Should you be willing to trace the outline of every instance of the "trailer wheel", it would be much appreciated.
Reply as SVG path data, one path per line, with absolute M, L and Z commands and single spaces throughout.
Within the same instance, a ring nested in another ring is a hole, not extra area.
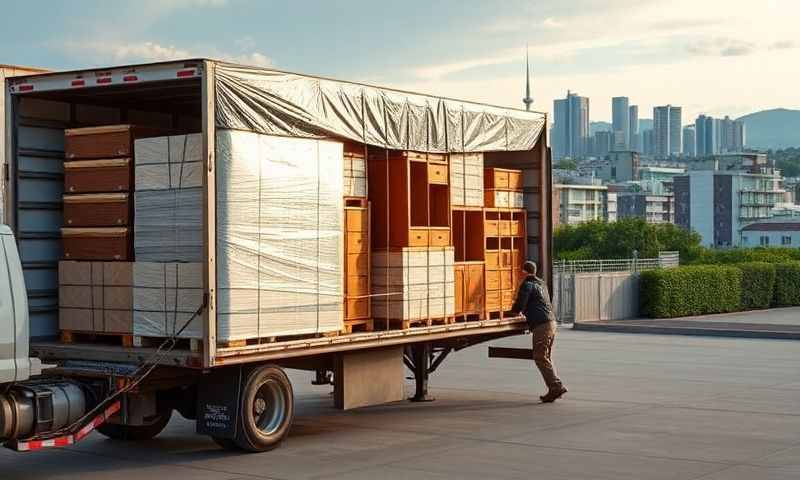
M 266 365 L 254 369 L 245 380 L 242 391 L 239 415 L 239 427 L 235 441 L 236 445 L 243 450 L 250 452 L 262 452 L 276 448 L 288 434 L 293 418 L 294 407 L 292 386 L 285 372 L 279 367 L 272 365 Z
M 171 417 L 172 411 L 170 410 L 165 413 L 160 414 L 150 423 L 146 425 L 128 425 L 105 423 L 97 427 L 97 431 L 107 437 L 116 440 L 138 441 L 149 440 L 161 433 L 169 422 Z

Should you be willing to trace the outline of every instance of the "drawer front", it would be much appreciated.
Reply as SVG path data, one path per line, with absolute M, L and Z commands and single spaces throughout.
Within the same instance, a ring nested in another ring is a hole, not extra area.
M 368 211 L 365 209 L 346 208 L 345 210 L 346 216 L 346 224 L 348 232 L 368 232 Z
M 499 220 L 486 220 L 484 228 L 485 228 L 485 236 L 496 236 L 500 234 L 499 225 Z
M 487 310 L 492 311 L 496 311 L 501 310 L 501 295 L 500 291 L 487 291 L 486 296 L 486 306 Z
M 508 266 L 514 269 L 521 269 L 521 266 L 524 260 L 519 250 L 511 250 L 511 264 Z
M 65 138 L 65 153 L 67 159 L 80 158 L 110 158 L 124 156 L 130 156 L 132 153 L 132 139 L 130 130 L 119 131 L 82 135 L 67 135 Z
M 359 275 L 354 272 L 348 272 L 346 283 L 346 294 L 353 296 L 369 295 L 369 277 L 366 275 Z
M 508 188 L 512 190 L 523 190 L 523 183 L 522 172 L 508 172 Z
M 491 269 L 498 269 L 500 266 L 500 252 L 495 250 L 491 251 L 487 250 L 485 253 L 485 262 L 487 271 Z
M 520 220 L 512 220 L 510 223 L 510 234 L 513 236 L 518 236 L 522 235 L 522 224 Z
M 357 232 L 348 232 L 347 237 L 347 254 L 358 253 L 364 253 L 368 252 L 368 247 L 369 241 L 367 236 L 361 233 Z
M 431 230 L 429 234 L 430 236 L 430 242 L 431 246 L 450 246 L 450 230 Z
M 349 275 L 355 275 L 356 272 L 366 274 L 369 270 L 369 254 L 363 253 L 357 253 L 353 254 L 347 254 L 347 271 Z
M 369 299 L 366 298 L 362 299 L 346 299 L 345 316 L 346 319 L 352 319 L 365 318 L 369 317 Z
M 64 258 L 68 260 L 120 261 L 126 261 L 131 258 L 132 248 L 131 238 L 127 232 L 118 236 L 99 237 L 75 235 L 63 236 L 62 243 L 64 251 Z
M 513 283 L 512 274 L 511 270 L 504 270 L 499 272 L 500 282 L 500 290 L 509 290 L 513 289 Z
M 446 164 L 432 163 L 428 165 L 428 179 L 429 183 L 434 184 L 438 184 L 447 185 L 448 181 L 447 176 L 448 172 Z
M 409 230 L 409 246 L 416 247 L 421 247 L 429 245 L 429 233 L 427 229 L 413 228 Z
M 506 236 L 510 236 L 511 234 L 511 221 L 509 220 L 501 220 L 499 223 L 499 227 L 500 235 Z
M 511 250 L 502 250 L 500 256 L 500 268 L 512 268 L 514 260 L 513 259 Z
M 486 291 L 493 291 L 500 289 L 500 270 L 486 270 Z

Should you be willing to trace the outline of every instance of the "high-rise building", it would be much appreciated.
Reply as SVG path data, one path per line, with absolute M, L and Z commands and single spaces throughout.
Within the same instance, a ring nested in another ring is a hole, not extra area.
M 679 155 L 681 152 L 682 134 L 681 130 L 682 124 L 682 111 L 681 107 L 668 105 L 664 106 L 654 107 L 654 114 L 653 125 L 655 149 L 655 156 L 662 158 L 667 158 L 673 155 Z
M 744 140 L 744 136 L 745 128 L 743 122 L 733 120 L 727 116 L 723 119 L 719 120 L 720 128 L 720 153 L 738 153 L 743 151 L 745 141 Z
M 587 151 L 589 135 L 589 99 L 568 91 L 566 99 L 558 99 L 554 101 L 554 125 L 552 131 L 552 143 L 554 160 L 559 160 L 566 157 L 573 158 L 580 158 L 587 155 Z
M 690 125 L 683 128 L 683 156 L 694 157 L 696 156 L 696 131 L 694 125 Z
M 629 135 L 628 146 L 630 150 L 637 151 L 641 151 L 641 145 L 639 133 L 638 105 L 631 105 L 629 108 Z
M 603 158 L 608 155 L 611 150 L 612 144 L 612 132 L 608 131 L 599 131 L 595 133 L 593 140 L 593 155 L 599 158 Z
M 629 101 L 628 97 L 612 97 L 612 132 L 620 132 L 623 143 L 621 146 L 620 150 L 624 150 L 628 149 L 628 145 L 630 133 L 630 122 Z
M 714 155 L 725 153 L 738 153 L 744 151 L 745 141 L 745 126 L 743 122 L 733 120 L 726 116 L 724 119 L 717 119 L 704 115 L 700 115 L 695 122 L 696 128 L 697 157 Z
M 642 130 L 641 136 L 642 140 L 642 153 L 650 156 L 655 155 L 655 149 L 654 130 L 652 129 Z

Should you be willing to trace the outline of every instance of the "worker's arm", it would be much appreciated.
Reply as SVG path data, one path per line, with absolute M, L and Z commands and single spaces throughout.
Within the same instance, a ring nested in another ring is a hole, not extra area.
M 531 292 L 533 287 L 533 283 L 529 281 L 524 281 L 519 287 L 515 301 L 511 309 L 513 313 L 519 313 L 523 311 L 526 307 L 528 303 Z

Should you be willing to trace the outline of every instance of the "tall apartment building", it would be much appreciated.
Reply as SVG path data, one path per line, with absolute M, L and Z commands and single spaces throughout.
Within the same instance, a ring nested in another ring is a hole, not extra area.
M 694 157 L 696 156 L 696 131 L 694 125 L 690 125 L 683 128 L 683 156 Z
M 568 91 L 566 99 L 558 99 L 554 101 L 554 122 L 551 141 L 554 161 L 566 158 L 580 158 L 588 155 L 589 135 L 589 99 Z
M 781 173 L 769 165 L 763 154 L 740 154 L 715 157 L 712 161 L 696 165 L 696 169 L 674 179 L 675 213 L 675 223 L 685 228 L 697 231 L 702 237 L 703 244 L 709 246 L 741 246 L 741 232 L 744 226 L 771 218 L 773 207 L 784 199 Z
M 589 185 L 583 184 L 556 184 L 553 190 L 559 192 L 554 195 L 554 206 L 553 210 L 554 218 L 558 218 L 558 223 L 572 225 L 596 220 L 607 221 L 615 221 L 617 217 L 617 203 L 616 194 L 609 194 L 607 186 L 593 184 Z
M 654 129 L 648 129 L 641 132 L 641 136 L 642 140 L 642 153 L 646 155 L 651 156 L 655 155 L 655 150 Z
M 602 158 L 609 154 L 612 148 L 612 132 L 608 131 L 599 131 L 595 133 L 593 140 L 593 149 L 592 154 L 597 157 Z
M 648 223 L 655 224 L 674 223 L 675 219 L 674 210 L 674 196 L 665 194 L 659 195 L 646 192 L 624 192 L 617 195 L 617 214 L 619 219 L 634 217 L 643 218 Z
M 667 158 L 673 155 L 679 155 L 681 151 L 682 134 L 681 130 L 682 124 L 682 111 L 681 107 L 667 105 L 665 106 L 654 107 L 654 114 L 653 123 L 655 155 L 660 158 Z
M 616 137 L 618 134 L 620 140 L 618 150 L 626 150 L 629 148 L 630 126 L 630 118 L 629 101 L 628 97 L 612 97 L 612 130 Z
M 641 152 L 641 142 L 639 132 L 639 128 L 638 105 L 631 105 L 629 108 L 629 135 L 628 146 L 630 150 Z

